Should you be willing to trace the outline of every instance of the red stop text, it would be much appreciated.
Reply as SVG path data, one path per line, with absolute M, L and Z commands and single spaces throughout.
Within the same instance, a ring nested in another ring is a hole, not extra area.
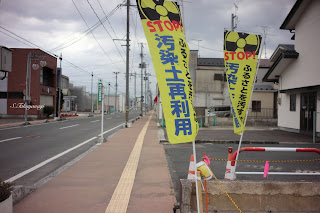
M 165 21 L 158 20 L 156 21 L 149 21 L 148 20 L 147 25 L 149 28 L 150 32 L 161 32 L 165 30 L 163 29 L 168 29 L 170 31 L 174 31 L 172 30 L 178 31 L 179 27 L 180 28 L 182 33 L 183 31 L 183 29 L 181 25 L 181 22 L 178 22 L 173 20 L 172 22 L 167 20 Z
M 256 54 L 255 56 L 255 51 L 251 52 L 248 51 L 244 52 L 225 52 L 224 56 L 225 56 L 224 58 L 226 61 L 231 60 L 239 59 L 237 60 L 250 59 L 248 58 L 253 57 L 253 59 L 257 59 L 255 58 Z

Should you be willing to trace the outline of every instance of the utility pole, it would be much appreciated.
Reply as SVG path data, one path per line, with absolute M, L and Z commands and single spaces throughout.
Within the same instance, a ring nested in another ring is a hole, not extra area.
M 131 73 L 129 74 L 130 78 L 132 76 L 134 76 L 134 109 L 136 109 L 136 73 Z M 130 79 L 131 81 L 131 78 Z
M 135 78 L 134 85 L 134 108 L 136 111 L 136 71 L 134 74 L 134 80 Z
M 150 88 L 151 81 L 150 83 L 149 81 L 148 86 L 148 90 L 150 101 L 149 99 L 150 103 L 150 111 L 152 108 L 152 94 Z
M 30 100 L 30 98 L 29 83 L 31 68 L 31 51 L 28 55 L 27 63 L 27 67 L 26 84 L 25 101 L 25 121 L 24 125 L 28 125 L 27 116 L 28 118 L 28 100 Z
M 62 65 L 61 67 L 62 61 L 62 53 L 61 53 L 59 58 L 60 62 L 60 68 L 59 81 L 59 85 L 58 100 L 58 119 L 60 119 L 61 103 L 61 99 L 60 101 L 61 97 L 61 92 L 62 78 L 61 80 L 62 72 Z
M 117 113 L 117 86 L 118 88 L 117 79 L 117 75 L 121 72 L 113 72 L 116 76 L 116 86 L 115 84 L 116 88 L 115 101 L 115 110 Z
M 143 43 L 141 43 L 141 55 L 140 53 L 141 58 L 141 62 L 139 68 L 141 68 L 141 97 L 140 101 L 141 105 L 141 111 L 140 116 L 143 116 L 143 69 L 144 65 L 143 58 Z
M 202 40 L 195 39 L 191 39 L 198 42 L 198 56 L 200 59 L 200 53 L 199 46 L 200 48 L 199 44 L 201 40 L 202 42 Z
M 130 13 L 130 0 L 127 0 L 127 30 L 126 47 L 126 112 L 125 117 L 126 123 L 126 127 L 128 127 L 129 107 L 129 53 L 130 33 L 130 25 L 129 21 L 130 16 L 129 11 Z
M 147 108 L 146 110 L 147 106 L 147 79 L 148 79 L 146 71 L 146 66 L 145 68 L 145 78 L 144 76 L 145 80 L 144 78 L 145 82 L 145 95 L 144 99 L 145 105 L 145 116 L 147 113 Z
M 101 136 L 99 142 L 102 143 L 104 142 L 103 132 L 104 122 L 104 87 L 101 79 L 100 78 L 99 83 L 101 83 L 101 100 L 102 106 L 101 121 Z M 98 105 L 99 101 L 99 99 L 97 102 Z M 98 92 L 99 94 L 99 89 Z
M 270 27 L 268 26 L 259 26 L 262 28 L 264 37 L 266 39 L 262 40 L 265 42 L 263 44 L 265 52 L 265 59 L 267 59 L 267 52 L 266 43 L 267 31 L 268 31 Z
M 91 85 L 91 116 L 93 116 L 93 71 L 91 75 L 92 76 Z
M 108 82 L 108 97 L 107 101 L 108 107 L 108 114 L 110 110 L 109 102 L 110 92 L 110 82 Z
M 231 18 L 231 31 L 235 31 L 233 30 L 237 27 L 237 23 L 234 22 L 235 18 L 239 18 L 237 16 L 237 12 L 238 6 L 235 4 L 234 3 L 235 9 L 235 14 L 232 13 Z

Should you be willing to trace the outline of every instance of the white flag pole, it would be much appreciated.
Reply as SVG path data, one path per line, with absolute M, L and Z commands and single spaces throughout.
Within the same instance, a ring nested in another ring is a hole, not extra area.
M 196 189 L 197 206 L 197 212 L 200 213 L 199 199 L 198 188 L 199 187 L 198 184 L 197 170 L 196 161 L 197 163 L 196 158 L 196 152 L 195 145 L 195 141 L 192 142 L 193 146 L 193 151 L 194 161 L 194 165 L 195 169 L 194 167 L 195 175 L 194 174 Z
M 260 48 L 259 57 L 258 59 L 256 71 L 254 79 L 252 86 L 251 95 L 249 101 L 248 108 L 247 106 L 246 114 L 244 122 L 244 127 L 246 124 L 247 118 L 249 110 L 249 105 L 251 102 L 253 92 L 254 88 L 255 80 L 256 82 L 257 75 L 259 68 L 261 57 L 262 52 L 264 47 L 264 45 L 263 45 L 261 49 Z M 235 163 L 234 172 L 236 171 L 237 161 L 239 157 L 239 154 L 243 137 L 244 131 L 242 131 L 241 134 L 239 143 L 237 151 L 236 159 Z M 265 44 L 264 43 L 265 38 L 265 34 L 263 34 L 261 44 Z M 232 174 L 235 175 L 235 174 L 236 173 Z

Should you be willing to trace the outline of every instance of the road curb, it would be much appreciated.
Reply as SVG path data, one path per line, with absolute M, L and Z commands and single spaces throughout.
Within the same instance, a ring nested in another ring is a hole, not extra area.
M 237 140 L 197 140 L 194 142 L 199 143 L 206 143 L 223 144 L 239 144 L 239 141 Z M 270 141 L 242 141 L 242 144 L 280 144 L 280 142 Z M 165 134 L 163 129 L 161 128 L 160 127 L 158 131 L 158 135 L 159 137 L 160 143 L 169 143 L 169 141 L 165 138 Z

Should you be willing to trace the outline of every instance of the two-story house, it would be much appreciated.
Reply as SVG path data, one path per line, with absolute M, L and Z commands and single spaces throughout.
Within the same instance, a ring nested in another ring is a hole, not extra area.
M 293 34 L 292 38 L 295 42 L 295 45 L 286 45 L 280 44 L 276 49 L 270 59 L 274 63 L 262 79 L 267 82 L 276 82 L 279 84 L 278 105 L 278 125 L 281 129 L 296 132 L 311 132 L 315 130 L 314 121 L 317 120 L 316 127 L 316 131 L 319 136 L 320 128 L 320 116 L 318 112 L 320 111 L 320 73 L 318 65 L 319 56 L 318 51 L 320 48 L 320 42 L 318 41 L 320 33 L 320 20 L 319 22 L 320 1 L 312 0 L 297 0 L 279 29 L 288 30 Z

